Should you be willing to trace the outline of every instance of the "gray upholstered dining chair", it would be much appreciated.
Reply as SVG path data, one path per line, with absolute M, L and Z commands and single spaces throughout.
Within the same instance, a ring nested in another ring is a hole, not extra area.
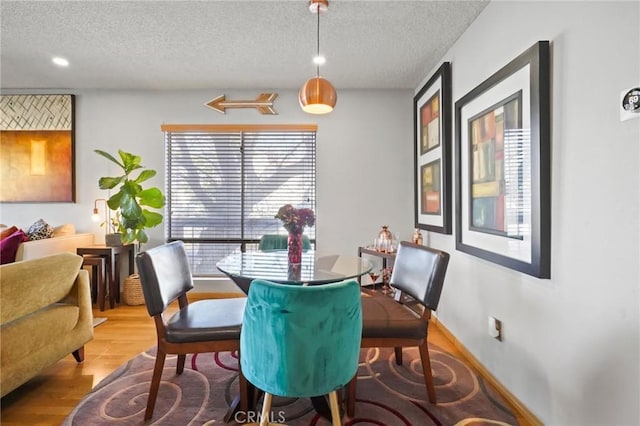
M 378 347 L 394 347 L 397 365 L 402 365 L 402 347 L 418 347 L 419 349 L 428 399 L 431 403 L 436 404 L 436 397 L 428 349 L 427 339 L 428 325 L 432 311 L 435 311 L 438 305 L 450 256 L 446 252 L 402 241 L 399 245 L 390 282 L 393 287 L 411 297 L 423 307 L 421 315 L 395 299 L 381 293 L 363 291 L 362 304 L 363 326 L 361 348 Z M 348 392 L 347 412 L 349 416 L 354 416 L 357 377 L 349 383 Z
M 210 299 L 189 303 L 186 293 L 194 287 L 187 256 L 182 241 L 176 241 L 147 250 L 137 255 L 136 259 L 146 306 L 149 314 L 154 318 L 157 334 L 157 352 L 144 420 L 148 420 L 152 417 L 161 379 L 166 354 L 177 354 L 176 374 L 182 374 L 184 367 L 186 354 L 240 350 L 240 333 L 246 298 Z M 247 410 L 247 383 L 240 372 L 240 402 L 242 410 Z M 177 298 L 180 309 L 168 319 L 164 318 L 163 313 Z

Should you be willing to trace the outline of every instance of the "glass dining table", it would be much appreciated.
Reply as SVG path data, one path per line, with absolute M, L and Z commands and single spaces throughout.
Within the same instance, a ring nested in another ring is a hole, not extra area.
M 248 294 L 251 282 L 255 279 L 261 279 L 284 284 L 301 285 L 321 285 L 351 279 L 355 279 L 370 272 L 373 267 L 372 263 L 366 259 L 361 257 L 342 255 L 332 255 L 318 256 L 314 250 L 303 251 L 301 264 L 289 264 L 287 250 L 274 250 L 272 251 L 237 251 L 225 257 L 216 264 L 217 268 L 231 279 L 244 293 Z M 331 418 L 328 402 L 324 396 L 310 398 L 313 406 L 318 413 L 327 419 Z M 235 416 L 239 407 L 239 401 L 236 397 L 225 417 L 226 423 L 232 420 Z M 254 392 L 260 392 L 250 385 L 248 391 L 250 401 L 256 401 L 257 397 Z M 249 403 L 249 410 L 253 408 Z
M 257 251 L 235 252 L 220 260 L 216 265 L 218 269 L 233 280 L 243 292 L 248 293 L 251 281 L 255 279 L 262 279 L 278 283 L 306 285 L 320 285 L 359 277 L 368 273 L 373 267 L 372 263 L 366 259 L 360 257 L 344 255 L 332 255 L 318 256 L 314 250 L 303 251 L 301 264 L 288 264 L 287 250 L 274 250 L 272 251 Z

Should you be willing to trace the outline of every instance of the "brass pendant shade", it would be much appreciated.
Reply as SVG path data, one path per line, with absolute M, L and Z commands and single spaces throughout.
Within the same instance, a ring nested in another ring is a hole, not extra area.
M 321 77 L 317 76 L 308 80 L 301 88 L 299 92 L 299 100 L 303 111 L 313 114 L 323 114 L 331 112 L 335 107 L 337 99 L 337 95 L 334 87 L 329 81 Z
M 319 76 L 319 64 L 317 64 L 316 72 L 316 76 L 308 80 L 301 88 L 299 92 L 299 102 L 304 112 L 315 114 L 325 114 L 333 111 L 337 100 L 337 94 L 335 89 L 329 81 Z M 328 9 L 328 0 L 309 0 L 309 8 L 312 13 L 317 13 L 317 57 L 320 57 L 320 13 Z
M 318 13 L 316 12 L 321 11 L 323 12 L 328 10 L 329 2 L 328 0 L 309 0 L 309 10 L 313 13 Z

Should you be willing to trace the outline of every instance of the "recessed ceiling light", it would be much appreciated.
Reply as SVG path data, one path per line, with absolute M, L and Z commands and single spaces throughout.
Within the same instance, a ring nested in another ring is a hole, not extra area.
M 69 61 L 67 59 L 60 57 L 53 57 L 52 60 L 53 63 L 61 67 L 66 67 L 69 65 Z
M 313 58 L 313 63 L 317 65 L 322 65 L 326 63 L 326 60 L 324 56 L 318 55 Z

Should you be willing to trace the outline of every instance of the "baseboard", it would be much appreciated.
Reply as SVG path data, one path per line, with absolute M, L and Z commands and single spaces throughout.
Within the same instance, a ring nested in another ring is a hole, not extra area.
M 466 359 L 479 373 L 485 380 L 495 387 L 499 394 L 509 402 L 516 411 L 518 417 L 523 421 L 521 425 L 541 426 L 544 424 L 521 402 L 501 383 L 484 367 L 462 343 L 433 315 L 431 320 L 445 336 L 462 354 Z

